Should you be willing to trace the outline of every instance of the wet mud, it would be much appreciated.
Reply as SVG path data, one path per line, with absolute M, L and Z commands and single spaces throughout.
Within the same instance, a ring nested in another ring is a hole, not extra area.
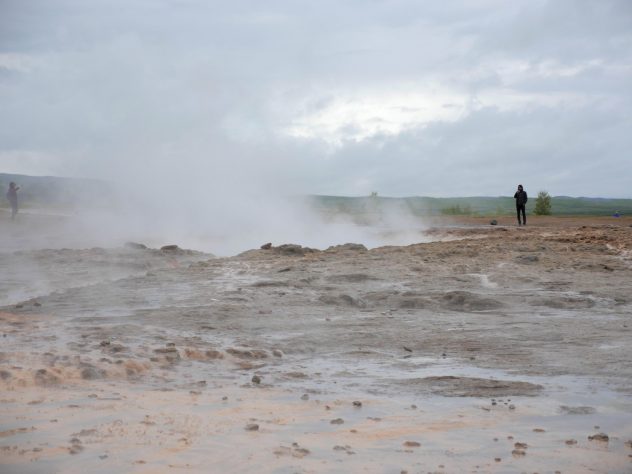
M 110 249 L 29 249 L 0 253 L 1 268 L 8 269 L 0 284 L 0 472 L 394 472 L 629 472 L 632 467 L 632 302 L 632 228 L 624 220 L 619 226 L 585 220 L 521 228 L 470 224 L 430 229 L 428 243 L 370 249 L 354 243 L 321 250 L 279 243 L 226 258 L 173 247 L 150 249 L 136 244 Z

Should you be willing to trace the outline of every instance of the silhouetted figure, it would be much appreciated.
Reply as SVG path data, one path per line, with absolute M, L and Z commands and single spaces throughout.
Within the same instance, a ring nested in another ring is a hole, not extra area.
M 18 212 L 18 199 L 17 192 L 20 188 L 16 186 L 15 182 L 11 182 L 9 186 L 9 190 L 7 191 L 6 196 L 11 206 L 12 213 L 11 216 L 13 220 L 15 217 Z
M 518 222 L 519 225 L 526 225 L 526 205 L 528 198 L 526 191 L 523 190 L 523 185 L 519 184 L 516 192 L 514 195 L 516 202 L 516 206 Z M 522 223 L 521 220 L 521 213 L 522 215 Z

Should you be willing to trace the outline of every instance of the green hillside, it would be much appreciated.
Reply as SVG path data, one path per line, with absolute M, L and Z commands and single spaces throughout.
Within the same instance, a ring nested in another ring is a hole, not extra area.
M 373 196 L 351 197 L 313 195 L 306 198 L 309 204 L 322 214 L 333 216 L 343 214 L 350 215 L 359 222 L 378 220 L 400 212 L 417 216 L 462 215 L 487 216 L 512 215 L 515 211 L 514 199 L 510 196 L 492 197 L 455 197 L 449 198 L 415 197 L 396 198 Z M 8 202 L 4 197 L 10 181 L 15 181 L 21 188 L 19 194 L 21 207 L 30 208 L 70 209 L 80 207 L 107 207 L 117 200 L 113 185 L 104 181 L 97 180 L 54 177 L 39 177 L 0 173 L 0 207 L 8 207 Z M 552 199 L 552 214 L 560 216 L 572 216 L 585 215 L 608 216 L 618 211 L 623 215 L 632 215 L 632 199 L 619 199 L 555 196 Z M 527 205 L 527 212 L 532 213 L 535 203 L 535 196 L 532 196 Z
M 377 216 L 389 211 L 404 211 L 417 216 L 461 215 L 484 216 L 507 215 L 515 213 L 515 202 L 513 197 L 465 197 L 443 198 L 421 197 L 392 198 L 384 197 L 349 197 L 327 196 L 310 196 L 309 200 L 315 208 L 326 214 L 347 214 L 357 216 Z M 618 212 L 624 215 L 632 215 L 632 199 L 614 199 L 560 196 L 553 196 L 552 201 L 552 215 L 598 215 L 607 216 Z M 532 213 L 535 203 L 535 197 L 531 197 L 527 205 L 527 212 Z

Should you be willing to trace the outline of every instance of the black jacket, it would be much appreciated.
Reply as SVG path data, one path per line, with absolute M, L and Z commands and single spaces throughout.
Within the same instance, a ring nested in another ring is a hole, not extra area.
M 528 199 L 526 191 L 522 190 L 524 191 L 517 191 L 514 196 L 516 200 L 516 204 L 517 206 L 526 205 Z

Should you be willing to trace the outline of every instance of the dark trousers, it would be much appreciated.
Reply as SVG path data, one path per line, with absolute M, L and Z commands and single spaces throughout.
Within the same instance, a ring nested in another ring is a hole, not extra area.
M 521 212 L 522 214 L 522 224 L 526 226 L 526 218 L 525 205 L 523 204 L 517 204 L 516 207 L 518 222 L 520 225 L 521 221 Z

